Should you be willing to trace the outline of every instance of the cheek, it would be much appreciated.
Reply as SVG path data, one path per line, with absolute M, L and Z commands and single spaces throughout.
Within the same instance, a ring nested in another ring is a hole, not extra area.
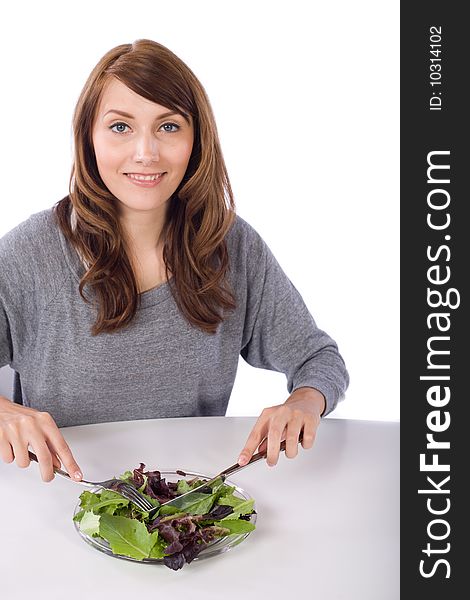
M 191 155 L 193 142 L 189 141 L 188 142 L 180 145 L 177 150 L 174 154 L 174 163 L 177 164 L 180 169 L 184 171 L 186 170 Z
M 110 144 L 100 135 L 96 135 L 93 139 L 93 143 L 97 164 L 99 169 L 104 171 L 115 168 L 120 159 L 119 150 L 114 145 Z

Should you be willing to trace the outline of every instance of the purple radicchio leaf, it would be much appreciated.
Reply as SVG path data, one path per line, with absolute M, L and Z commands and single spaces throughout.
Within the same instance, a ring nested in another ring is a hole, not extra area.
M 200 538 L 193 535 L 193 539 L 186 544 L 183 549 L 183 554 L 188 565 L 207 545 L 202 539 L 199 543 Z
M 145 464 L 141 463 L 140 462 L 140 466 L 138 469 L 134 469 L 133 474 L 132 482 L 136 488 L 140 488 L 143 484 L 144 482 L 143 471 L 145 467 Z
M 177 553 L 181 552 L 182 549 L 183 551 L 183 546 L 181 542 L 179 540 L 175 540 L 164 549 L 165 554 L 171 555 Z
M 164 522 L 157 526 L 159 533 L 163 538 L 167 542 L 171 543 L 179 539 L 180 532 L 179 532 L 174 528 L 168 522 Z
M 233 507 L 226 505 L 218 505 L 208 513 L 204 515 L 201 520 L 212 520 L 217 521 L 222 519 L 232 513 L 233 513 Z
M 165 556 L 163 559 L 164 564 L 171 569 L 176 571 L 180 569 L 184 566 L 185 562 L 185 558 L 182 552 L 178 552 L 180 553 L 173 554 L 169 556 Z

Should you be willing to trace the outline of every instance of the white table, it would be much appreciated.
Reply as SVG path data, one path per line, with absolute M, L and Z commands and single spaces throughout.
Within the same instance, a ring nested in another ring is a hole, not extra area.
M 230 477 L 255 498 L 257 514 L 256 530 L 228 552 L 205 560 L 195 561 L 176 572 L 159 565 L 136 563 L 107 556 L 86 544 L 76 532 L 72 520 L 73 511 L 83 487 L 58 476 L 49 484 L 42 482 L 37 463 L 26 469 L 0 462 L 0 595 L 2 600 L 110 598 L 209 600 L 217 599 L 358 600 L 399 600 L 399 424 L 327 418 L 321 423 L 314 446 L 310 451 L 300 448 L 298 457 L 290 461 L 283 453 L 276 467 L 271 468 L 262 460 Z M 148 469 L 180 469 L 213 475 L 235 461 L 256 419 L 251 417 L 204 417 L 111 423 L 64 428 L 62 432 L 88 480 L 100 480 L 137 467 L 143 461 Z

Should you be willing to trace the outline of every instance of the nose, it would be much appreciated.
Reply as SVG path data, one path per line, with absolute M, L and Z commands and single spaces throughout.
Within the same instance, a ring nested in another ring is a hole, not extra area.
M 159 161 L 159 151 L 158 142 L 154 135 L 150 134 L 142 134 L 136 141 L 134 158 L 136 162 L 142 163 L 144 165 L 151 165 L 155 161 Z

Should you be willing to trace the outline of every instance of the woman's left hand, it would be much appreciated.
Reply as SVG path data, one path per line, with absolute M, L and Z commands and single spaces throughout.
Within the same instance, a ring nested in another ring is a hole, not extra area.
M 324 395 L 314 388 L 304 387 L 295 390 L 283 404 L 265 408 L 262 412 L 250 434 L 238 460 L 239 465 L 247 464 L 257 449 L 260 453 L 267 449 L 267 465 L 275 466 L 278 460 L 281 442 L 286 439 L 286 448 L 285 453 L 288 458 L 294 458 L 298 452 L 298 442 L 301 430 L 303 430 L 302 448 L 307 449 L 312 448 L 321 415 L 326 407 Z

